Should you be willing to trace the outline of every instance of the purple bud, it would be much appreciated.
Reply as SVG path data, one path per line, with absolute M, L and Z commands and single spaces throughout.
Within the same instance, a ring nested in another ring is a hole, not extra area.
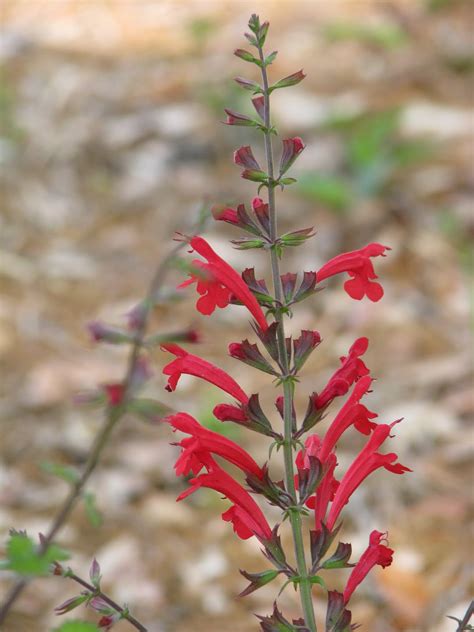
M 98 588 L 100 583 L 101 576 L 100 575 L 100 566 L 96 559 L 94 558 L 90 567 L 89 572 L 89 576 L 91 581 L 94 586 L 94 587 Z

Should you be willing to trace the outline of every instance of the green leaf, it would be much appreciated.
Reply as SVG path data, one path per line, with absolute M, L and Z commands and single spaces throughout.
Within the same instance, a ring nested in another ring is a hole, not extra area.
M 100 512 L 96 506 L 96 502 L 95 495 L 91 492 L 86 492 L 83 496 L 84 504 L 87 517 L 91 525 L 96 528 L 100 527 L 103 521 L 102 516 Z
M 45 472 L 63 480 L 71 484 L 73 484 L 77 482 L 79 478 L 79 473 L 74 468 L 55 463 L 48 461 L 44 461 L 40 463 L 40 468 Z
M 95 624 L 84 621 L 76 620 L 71 620 L 64 623 L 58 628 L 54 628 L 53 632 L 99 632 L 99 630 Z
M 67 560 L 70 556 L 67 552 L 56 545 L 50 545 L 44 553 L 40 554 L 33 540 L 24 533 L 14 533 L 7 543 L 7 559 L 0 562 L 0 569 L 11 570 L 22 576 L 37 576 L 48 575 L 50 570 L 50 565 L 55 561 Z
M 407 33 L 398 26 L 394 24 L 388 24 L 368 25 L 360 23 L 350 22 L 337 22 L 327 26 L 325 30 L 325 35 L 329 40 L 334 41 L 352 40 L 389 49 L 393 49 L 405 43 L 407 39 Z

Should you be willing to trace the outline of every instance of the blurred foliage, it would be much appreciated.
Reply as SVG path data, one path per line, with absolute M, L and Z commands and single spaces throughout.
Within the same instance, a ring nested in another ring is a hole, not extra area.
M 370 25 L 354 22 L 334 22 L 325 26 L 324 33 L 329 41 L 336 41 L 349 40 L 358 41 L 365 44 L 375 45 L 382 48 L 391 49 L 398 47 L 406 42 L 408 35 L 400 26 L 388 23 L 382 23 L 375 25 Z
M 396 108 L 350 117 L 335 119 L 328 124 L 328 129 L 336 133 L 343 147 L 343 164 L 339 175 L 306 173 L 300 177 L 297 187 L 300 193 L 311 200 L 319 202 L 335 212 L 345 212 L 355 199 L 376 197 L 382 193 L 401 170 L 422 162 L 431 156 L 434 149 L 432 144 L 422 140 L 406 140 L 400 136 L 400 124 L 401 110 Z

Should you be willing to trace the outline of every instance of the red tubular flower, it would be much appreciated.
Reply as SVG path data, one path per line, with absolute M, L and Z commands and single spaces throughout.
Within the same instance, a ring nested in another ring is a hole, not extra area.
M 314 500 L 315 526 L 316 531 L 320 531 L 322 522 L 325 518 L 329 502 L 333 500 L 339 486 L 339 481 L 336 480 L 334 476 L 334 471 L 337 465 L 337 459 L 335 454 L 331 453 L 326 459 L 325 466 L 327 468 L 326 472 L 317 489 Z
M 351 394 L 333 421 L 325 434 L 319 457 L 323 463 L 332 450 L 345 430 L 353 424 L 360 433 L 367 435 L 378 425 L 369 420 L 377 417 L 377 414 L 367 409 L 364 405 L 360 404 L 360 399 L 366 394 L 370 387 L 373 380 L 367 375 L 360 378 L 355 385 Z
M 328 404 L 337 396 L 344 395 L 353 383 L 363 376 L 368 375 L 370 371 L 360 358 L 367 350 L 369 340 L 365 337 L 361 337 L 356 340 L 351 347 L 346 357 L 341 357 L 341 366 L 335 372 L 322 392 L 316 396 L 315 401 L 316 408 L 320 409 L 324 407 Z
M 223 519 L 232 522 L 236 533 L 241 539 L 247 539 L 253 535 L 266 540 L 270 539 L 272 534 L 271 529 L 261 509 L 246 490 L 212 460 L 207 465 L 209 472 L 190 480 L 191 486 L 177 497 L 178 501 L 188 496 L 201 487 L 206 487 L 219 492 L 231 501 L 235 505 L 222 514 Z
M 235 380 L 224 371 L 211 363 L 195 355 L 189 353 L 178 345 L 173 343 L 160 345 L 162 349 L 176 355 L 176 359 L 171 362 L 163 368 L 163 374 L 170 376 L 165 390 L 174 391 L 182 374 L 192 375 L 208 381 L 231 395 L 236 399 L 242 403 L 248 403 L 248 397 Z
M 365 479 L 370 474 L 378 468 L 383 467 L 387 470 L 397 474 L 402 474 L 407 471 L 412 471 L 399 463 L 395 463 L 398 457 L 396 453 L 382 454 L 376 451 L 390 434 L 390 430 L 397 421 L 389 425 L 385 424 L 377 425 L 365 447 L 363 448 L 343 477 L 339 486 L 330 510 L 327 523 L 328 529 L 332 529 L 342 509 L 349 499 L 352 494 Z
M 234 442 L 227 438 L 202 426 L 198 421 L 188 414 L 181 412 L 167 417 L 163 420 L 177 430 L 192 435 L 190 438 L 183 439 L 179 444 L 183 450 L 175 465 L 176 475 L 198 474 L 207 461 L 206 457 L 210 454 L 215 454 L 225 459 L 239 468 L 245 473 L 254 475 L 259 478 L 263 478 L 263 471 L 246 451 Z
M 217 306 L 222 308 L 228 305 L 233 296 L 245 305 L 263 331 L 269 329 L 263 312 L 258 302 L 238 273 L 218 255 L 202 237 L 193 237 L 190 242 L 191 247 L 199 254 L 206 259 L 207 263 L 197 260 L 193 261 L 193 265 L 203 271 L 203 278 L 192 274 L 190 279 L 181 284 L 177 287 L 184 287 L 197 281 L 197 290 L 201 297 L 197 302 L 196 307 L 202 314 L 207 315 L 211 314 Z
M 370 257 L 385 256 L 384 251 L 391 248 L 377 243 L 370 243 L 362 249 L 344 253 L 333 258 L 324 265 L 317 273 L 317 281 L 320 282 L 330 277 L 343 272 L 347 272 L 352 278 L 345 282 L 344 287 L 349 296 L 357 300 L 361 300 L 366 295 L 370 300 L 375 302 L 380 300 L 384 293 L 382 286 L 373 280 L 377 278 Z
M 386 536 L 387 535 L 375 530 L 370 534 L 369 545 L 353 569 L 349 578 L 343 594 L 344 598 L 344 603 L 347 604 L 356 588 L 365 578 L 370 571 L 375 565 L 379 565 L 384 568 L 388 566 L 392 563 L 393 550 L 384 544 L 381 544 L 382 539 L 386 541 Z

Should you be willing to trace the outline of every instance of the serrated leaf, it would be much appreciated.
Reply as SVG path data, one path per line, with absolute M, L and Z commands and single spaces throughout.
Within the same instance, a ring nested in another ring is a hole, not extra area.
M 48 575 L 50 570 L 50 565 L 55 561 L 69 559 L 69 554 L 57 545 L 50 545 L 44 553 L 40 554 L 33 540 L 24 533 L 13 533 L 7 543 L 7 559 L 0 562 L 0 569 L 6 569 L 11 570 L 22 576 L 37 576 Z

